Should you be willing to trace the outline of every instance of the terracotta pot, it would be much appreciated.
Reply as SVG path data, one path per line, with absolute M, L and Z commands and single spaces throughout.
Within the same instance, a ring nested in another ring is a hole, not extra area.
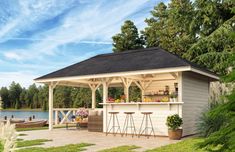
M 172 130 L 169 129 L 168 132 L 169 139 L 176 140 L 180 140 L 182 136 L 182 131 L 183 133 L 182 129 Z

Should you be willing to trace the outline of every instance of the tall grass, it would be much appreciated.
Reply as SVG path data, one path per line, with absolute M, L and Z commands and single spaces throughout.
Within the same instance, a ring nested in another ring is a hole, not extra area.
M 0 125 L 0 140 L 3 147 L 3 152 L 10 152 L 14 151 L 14 150 L 16 146 L 17 132 L 16 134 L 15 126 L 14 124 L 10 124 L 9 120 L 6 124 L 2 123 Z

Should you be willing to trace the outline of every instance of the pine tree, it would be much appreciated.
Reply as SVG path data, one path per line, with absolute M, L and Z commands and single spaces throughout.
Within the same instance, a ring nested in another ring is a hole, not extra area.
M 208 36 L 202 38 L 196 43 L 183 55 L 186 59 L 196 63 L 213 71 L 221 75 L 226 75 L 227 71 L 227 69 L 230 65 L 228 64 L 230 63 L 229 58 L 235 47 L 235 39 L 230 36 L 231 32 L 234 31 L 235 27 L 234 22 L 235 24 L 235 14 L 234 16 L 223 24 Z
M 112 37 L 113 41 L 113 51 L 116 52 L 120 52 L 122 51 L 135 49 L 142 48 L 144 47 L 144 43 L 143 39 L 139 36 L 138 30 L 137 28 L 132 21 L 128 20 L 126 21 L 125 21 L 123 26 L 121 28 L 121 33 L 119 33 Z
M 193 29 L 191 24 L 192 22 L 192 16 L 193 18 L 195 12 L 192 3 L 188 0 L 171 0 L 171 1 L 168 6 L 168 7 L 163 3 L 159 3 L 154 9 L 151 13 L 152 17 L 148 19 L 145 20 L 148 25 L 142 33 L 144 34 L 146 41 L 146 43 L 147 47 L 158 46 L 162 48 L 172 52 L 176 54 L 181 55 L 188 50 L 191 46 L 196 40 L 196 33 L 191 29 Z
M 232 11 L 231 13 L 231 8 L 235 6 L 235 4 L 233 0 L 222 0 L 224 1 L 218 0 L 195 0 L 194 4 L 196 12 L 196 16 L 194 20 L 194 24 L 197 24 L 197 28 L 198 34 L 202 37 L 208 36 L 209 35 L 219 27 L 226 21 L 232 17 L 233 17 L 234 13 Z
M 9 92 L 7 88 L 8 87 L 2 87 L 0 91 L 0 95 L 2 99 L 3 105 L 2 106 L 5 110 L 5 108 L 9 108 L 10 106 L 9 96 Z

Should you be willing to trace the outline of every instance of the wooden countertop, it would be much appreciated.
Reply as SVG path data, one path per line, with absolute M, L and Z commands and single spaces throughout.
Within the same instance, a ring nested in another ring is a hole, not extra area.
M 98 104 L 105 105 L 162 105 L 177 104 L 175 105 L 179 104 L 183 104 L 183 102 L 130 102 L 126 103 L 100 103 Z

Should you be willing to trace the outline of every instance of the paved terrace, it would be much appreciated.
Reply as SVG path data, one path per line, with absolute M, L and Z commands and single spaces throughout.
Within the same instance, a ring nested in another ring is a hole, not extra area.
M 67 130 L 63 128 L 61 129 L 54 129 L 53 131 L 45 130 L 27 131 L 21 132 L 26 134 L 28 135 L 19 137 L 25 140 L 42 139 L 51 139 L 54 141 L 47 142 L 43 145 L 40 146 L 44 147 L 59 146 L 63 146 L 69 144 L 88 143 L 95 144 L 95 145 L 87 147 L 86 148 L 88 152 L 93 152 L 98 151 L 104 149 L 120 146 L 127 145 L 135 145 L 141 147 L 140 149 L 137 149 L 137 151 L 142 151 L 174 143 L 178 142 L 180 141 L 177 141 L 169 140 L 168 137 L 152 137 L 148 138 L 143 136 L 143 137 L 138 138 L 138 137 L 125 136 L 121 137 L 121 135 L 118 135 L 114 136 L 110 134 L 107 136 L 103 133 L 93 132 L 89 132 L 86 130 L 77 130 L 70 128 L 72 129 Z

